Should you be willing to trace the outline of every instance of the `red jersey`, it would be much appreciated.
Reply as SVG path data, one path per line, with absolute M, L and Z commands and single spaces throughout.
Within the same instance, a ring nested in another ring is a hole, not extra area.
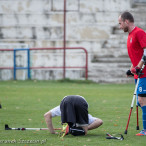
M 127 46 L 128 54 L 132 63 L 133 66 L 136 67 L 142 58 L 144 50 L 143 49 L 145 46 L 146 48 L 146 33 L 140 28 L 136 27 L 132 30 L 133 31 L 129 33 L 127 41 Z M 143 73 L 145 74 L 141 75 L 141 78 L 146 77 L 146 67 L 145 67 L 142 73 Z M 136 79 L 139 77 L 136 75 L 134 75 L 134 78 Z

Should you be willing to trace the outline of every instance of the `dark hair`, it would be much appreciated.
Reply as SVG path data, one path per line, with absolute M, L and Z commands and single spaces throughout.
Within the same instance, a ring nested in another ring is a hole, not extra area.
M 133 16 L 130 12 L 126 11 L 127 12 L 123 12 L 121 15 L 121 19 L 122 17 L 123 21 L 128 20 L 131 22 L 134 22 L 134 20 Z

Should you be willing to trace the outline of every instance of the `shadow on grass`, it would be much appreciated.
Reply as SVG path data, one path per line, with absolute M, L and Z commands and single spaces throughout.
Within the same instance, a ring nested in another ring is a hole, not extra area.
M 96 85 L 96 83 L 90 80 L 72 80 L 68 78 L 64 78 L 66 79 L 57 80 L 57 82 L 70 83 L 76 83 L 87 84 L 91 84 L 95 83 Z

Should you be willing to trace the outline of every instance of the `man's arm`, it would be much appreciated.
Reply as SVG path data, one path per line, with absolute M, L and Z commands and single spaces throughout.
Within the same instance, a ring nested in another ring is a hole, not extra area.
M 137 66 L 140 68 L 142 68 L 142 65 L 145 63 L 142 61 L 141 60 Z
M 130 68 L 130 71 L 133 67 L 134 69 L 133 63 Z
M 146 65 L 146 47 L 142 48 L 144 49 L 144 53 L 142 58 L 138 65 L 141 69 L 143 67 L 141 66 L 145 63 Z
M 52 120 L 52 115 L 50 111 L 46 113 L 45 112 L 44 116 L 47 126 L 50 132 L 50 133 L 55 134 L 57 133 L 54 131 Z
M 92 130 L 97 128 L 103 124 L 103 121 L 100 119 L 95 119 L 94 122 L 89 125 L 88 126 L 88 130 Z
M 144 53 L 142 58 L 139 62 L 137 66 L 138 67 L 136 67 L 132 69 L 131 70 L 132 73 L 137 74 L 139 74 L 136 72 L 139 72 L 145 62 L 146 65 L 146 47 L 142 48 L 144 49 Z

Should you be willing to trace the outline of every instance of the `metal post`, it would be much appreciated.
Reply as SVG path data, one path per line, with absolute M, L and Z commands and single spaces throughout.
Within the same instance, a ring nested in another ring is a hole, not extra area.
M 30 79 L 30 51 L 28 47 L 27 52 L 27 62 L 28 74 L 28 79 Z
M 13 75 L 14 81 L 16 78 L 16 50 L 14 48 L 13 54 L 14 52 L 13 56 L 13 60 L 14 66 Z
M 64 0 L 64 38 L 63 45 L 64 51 L 63 64 L 63 77 L 65 80 L 66 74 L 66 0 Z
M 85 73 L 86 71 L 85 75 L 86 81 L 88 78 L 88 55 L 86 50 L 86 69 Z

